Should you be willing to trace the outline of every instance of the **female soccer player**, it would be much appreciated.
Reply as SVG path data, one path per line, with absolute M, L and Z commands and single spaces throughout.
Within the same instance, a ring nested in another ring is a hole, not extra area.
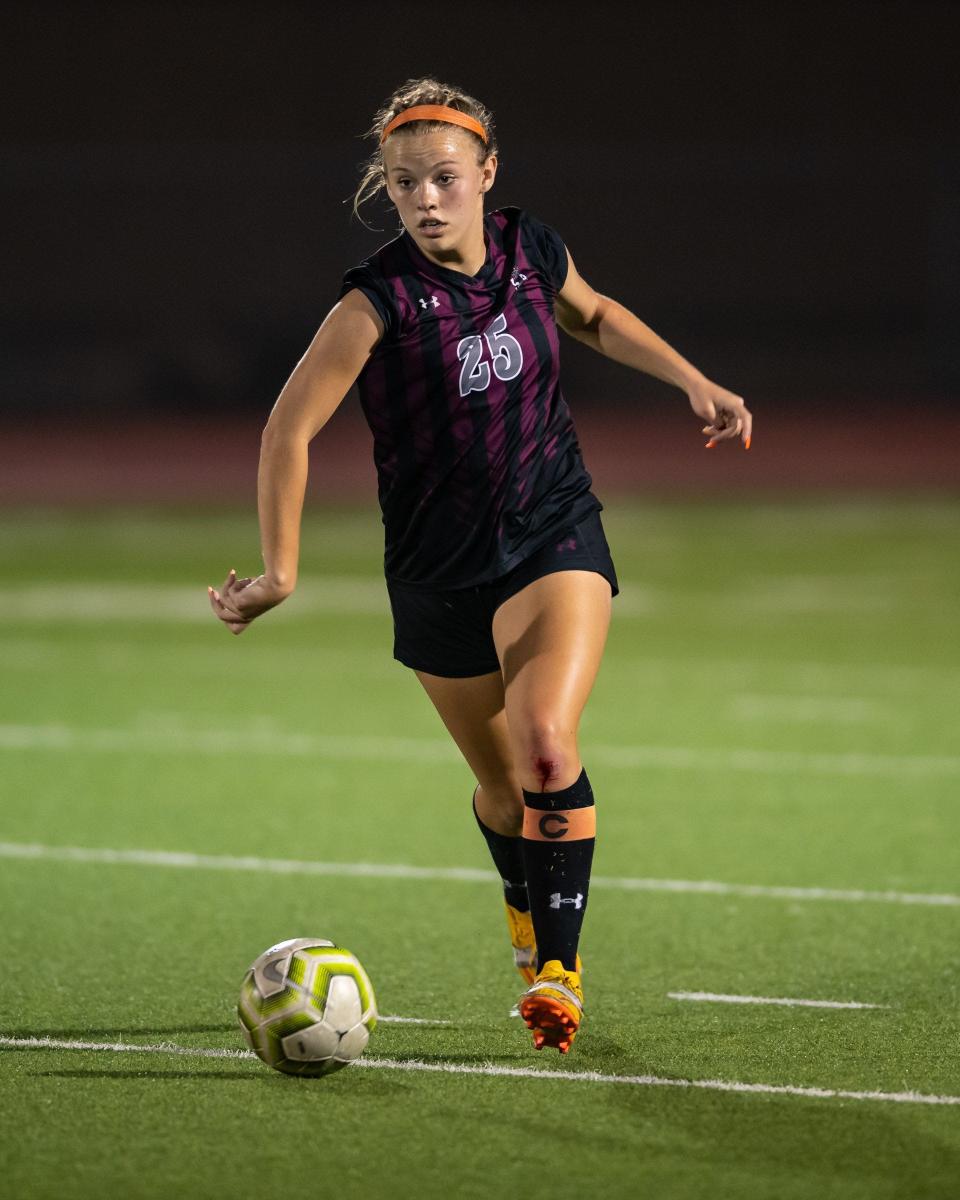
M 742 399 L 708 380 L 625 308 L 584 282 L 558 234 L 525 211 L 510 207 L 484 214 L 484 198 L 494 184 L 498 162 L 492 115 L 474 98 L 429 78 L 405 84 L 377 115 L 372 132 L 377 144 L 353 207 L 383 188 L 399 214 L 403 232 L 346 275 L 336 303 L 281 392 L 264 430 L 258 480 L 264 574 L 240 580 L 232 570 L 221 589 L 208 589 L 213 610 L 235 635 L 290 595 L 295 586 L 309 444 L 356 382 L 373 438 L 385 532 L 385 570 L 395 629 L 395 658 L 414 670 L 477 780 L 473 810 L 502 880 L 515 963 L 528 985 L 518 1006 L 538 1049 L 547 1044 L 566 1054 L 581 1022 L 583 1001 L 578 943 L 587 900 L 595 834 L 594 795 L 579 756 L 577 728 L 601 661 L 617 579 L 568 409 L 559 389 L 558 327 L 606 356 L 679 386 L 703 422 L 708 447 L 737 438 L 749 449 L 752 421 Z

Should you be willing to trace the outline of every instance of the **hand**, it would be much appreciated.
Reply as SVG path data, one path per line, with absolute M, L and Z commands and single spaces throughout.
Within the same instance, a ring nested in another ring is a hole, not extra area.
M 720 441 L 741 437 L 745 449 L 750 449 L 752 430 L 752 415 L 746 407 L 742 398 L 705 379 L 693 385 L 688 392 L 688 397 L 694 412 L 709 423 L 702 429 L 702 433 L 709 436 L 706 448 L 712 448 Z
M 235 635 L 241 634 L 255 618 L 279 604 L 289 593 L 268 581 L 266 576 L 238 578 L 235 570 L 231 569 L 220 591 L 208 586 L 208 594 L 213 612 Z

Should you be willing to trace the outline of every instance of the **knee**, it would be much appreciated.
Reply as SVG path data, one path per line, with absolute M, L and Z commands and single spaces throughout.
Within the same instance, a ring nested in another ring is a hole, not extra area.
M 575 729 L 567 728 L 548 715 L 533 715 L 522 723 L 515 736 L 519 758 L 518 766 L 523 786 L 530 791 L 551 791 L 567 787 L 576 777 L 580 770 Z

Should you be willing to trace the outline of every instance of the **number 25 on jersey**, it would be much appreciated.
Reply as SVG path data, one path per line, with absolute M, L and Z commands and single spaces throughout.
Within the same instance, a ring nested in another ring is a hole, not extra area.
M 473 391 L 485 391 L 489 385 L 491 377 L 491 365 L 495 376 L 502 381 L 512 380 L 521 372 L 523 364 L 522 348 L 517 340 L 506 331 L 506 316 L 501 312 L 491 323 L 481 336 L 471 335 L 460 340 L 457 346 L 457 356 L 462 365 L 459 380 L 459 390 L 462 397 Z M 484 341 L 489 349 L 490 362 L 484 361 Z

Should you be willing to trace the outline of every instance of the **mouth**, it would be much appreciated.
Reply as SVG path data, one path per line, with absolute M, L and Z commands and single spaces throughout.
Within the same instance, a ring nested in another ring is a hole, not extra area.
M 446 228 L 446 223 L 433 218 L 428 218 L 420 221 L 418 225 L 419 231 L 426 236 L 431 237 L 437 237 L 441 235 Z

